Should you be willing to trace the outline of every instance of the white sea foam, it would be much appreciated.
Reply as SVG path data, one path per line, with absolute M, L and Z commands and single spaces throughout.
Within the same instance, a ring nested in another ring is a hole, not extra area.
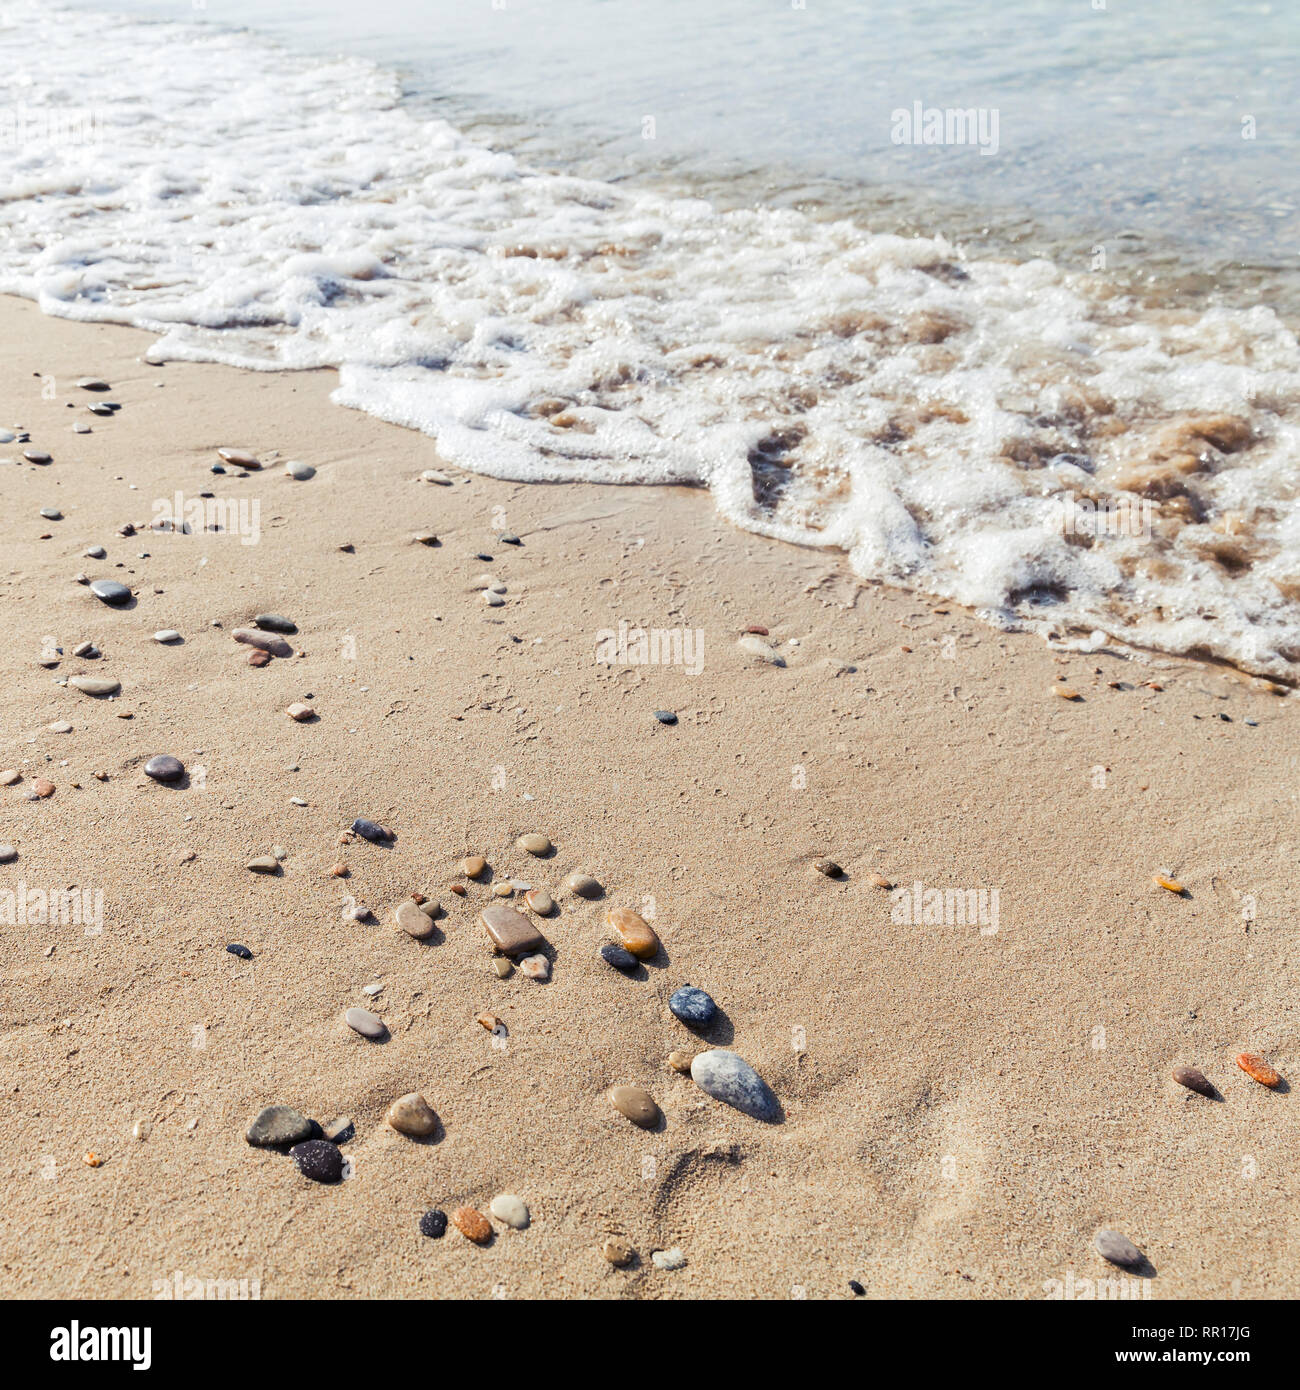
M 1104 632 L 1141 646 L 1208 653 L 1284 677 L 1300 674 L 1300 348 L 1270 309 L 1168 312 L 1123 300 L 1098 277 L 1071 276 L 1048 262 L 967 261 L 941 239 L 903 238 L 772 209 L 718 213 L 710 204 L 533 171 L 404 106 L 395 76 L 358 60 L 308 61 L 245 33 L 0 2 L 0 62 L 25 113 L 75 107 L 89 122 L 26 121 L 20 140 L 0 149 L 0 290 L 34 298 L 47 313 L 152 329 L 157 360 L 206 360 L 264 369 L 338 366 L 337 401 L 430 434 L 446 459 L 478 472 L 519 479 L 703 483 L 734 524 L 787 540 L 843 548 L 858 572 L 970 604 L 993 622 Z M 1084 534 L 1061 523 L 1069 498 L 1107 504 L 1141 496 L 1152 503 L 1146 533 Z

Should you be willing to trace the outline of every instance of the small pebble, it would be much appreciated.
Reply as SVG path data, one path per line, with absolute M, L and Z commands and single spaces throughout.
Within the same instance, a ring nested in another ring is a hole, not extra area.
M 599 897 L 603 890 L 599 882 L 591 876 L 578 872 L 574 872 L 567 876 L 563 884 L 566 889 L 584 898 L 593 899 Z
M 73 730 L 73 726 L 66 721 L 56 721 L 46 725 L 48 732 L 59 733 L 68 733 Z
M 274 874 L 278 872 L 280 867 L 279 861 L 273 856 L 262 856 L 251 860 L 245 865 L 248 870 L 261 874 Z
M 489 1211 L 494 1218 L 513 1229 L 520 1230 L 524 1229 L 529 1225 L 530 1217 L 529 1211 L 525 1203 L 514 1194 L 499 1194 L 490 1204 Z
M 221 448 L 217 450 L 219 456 L 226 464 L 251 470 L 257 470 L 261 468 L 261 463 L 256 456 L 246 451 L 232 448 Z
M 412 900 L 408 898 L 398 903 L 394 909 L 394 923 L 416 940 L 426 940 L 434 933 L 435 927 L 429 916 Z
M 52 456 L 46 452 L 34 450 L 24 451 L 23 457 L 29 462 L 39 465 L 49 465 L 52 461 Z
M 826 858 L 820 858 L 812 861 L 812 868 L 817 872 L 831 878 L 839 878 L 843 876 L 843 871 L 840 865 L 834 861 Z
M 848 1286 L 852 1294 L 856 1297 L 861 1297 L 865 1296 L 866 1289 L 858 1280 L 848 1280 Z
M 152 1124 L 147 1120 L 141 1119 L 134 1122 L 131 1132 L 133 1138 L 139 1142 L 143 1142 L 147 1140 L 152 1131 Z
M 94 545 L 89 547 L 84 551 L 84 555 L 89 558 L 100 559 L 105 558 L 106 554 L 104 547 L 98 545 Z
M 618 1268 L 626 1267 L 632 1262 L 636 1254 L 635 1250 L 627 1243 L 618 1239 L 610 1239 L 603 1244 L 601 1252 L 606 1261 Z
M 478 878 L 484 871 L 486 867 L 486 860 L 481 856 L 467 856 L 460 861 L 459 866 L 460 872 L 469 878 Z
M 413 534 L 412 538 L 415 543 L 431 547 L 439 545 L 439 540 L 437 534 L 429 531 L 421 531 Z
M 502 1020 L 494 1014 L 485 1011 L 476 1016 L 476 1022 L 486 1030 L 493 1033 L 497 1028 L 502 1026 Z
M 441 1238 L 445 1232 L 447 1225 L 447 1218 L 444 1212 L 438 1209 L 431 1209 L 422 1215 L 419 1222 L 420 1233 L 426 1237 L 433 1239 Z
M 73 676 L 68 680 L 68 685 L 84 693 L 94 696 L 103 696 L 117 693 L 121 687 L 119 681 L 111 678 L 101 678 L 86 676 Z
M 344 1165 L 342 1156 L 335 1145 L 324 1140 L 312 1140 L 295 1145 L 289 1152 L 301 1174 L 315 1182 L 334 1183 L 342 1178 Z
M 677 1049 L 669 1054 L 668 1063 L 673 1070 L 682 1074 L 689 1074 L 694 1055 Z
M 348 1027 L 362 1036 L 374 1040 L 383 1038 L 388 1031 L 382 1020 L 376 1015 L 364 1009 L 353 1006 L 346 1011 L 345 1020 Z
M 247 659 L 247 665 L 258 668 L 267 667 L 273 659 L 267 651 L 255 649 L 249 652 Z
M 476 1209 L 469 1207 L 461 1207 L 454 1210 L 451 1217 L 453 1223 L 467 1239 L 478 1245 L 485 1245 L 492 1237 L 492 1227 L 485 1217 Z
M 518 546 L 522 546 L 522 540 L 516 535 L 512 533 L 503 533 L 499 538 L 502 543 Z
M 1278 1086 L 1282 1079 L 1279 1073 L 1261 1057 L 1255 1054 L 1243 1053 L 1236 1058 L 1237 1066 L 1261 1084 L 1270 1088 Z
M 352 824 L 351 830 L 363 838 L 374 843 L 385 843 L 393 838 L 391 832 L 374 822 L 364 818 L 356 818 Z
M 315 475 L 315 468 L 307 464 L 300 462 L 291 461 L 286 465 L 285 472 L 290 478 L 301 481 L 308 480 Z
M 152 639 L 161 644 L 173 643 L 181 640 L 181 635 L 178 631 L 170 629 L 165 629 L 154 632 Z
M 520 836 L 517 841 L 518 848 L 534 855 L 544 855 L 551 850 L 551 843 L 546 836 L 535 833 L 531 833 Z
M 420 476 L 421 480 L 427 483 L 443 486 L 452 486 L 452 480 L 444 474 L 436 470 L 424 470 Z
M 46 799 L 53 795 L 56 789 L 55 785 L 46 779 L 42 778 L 36 778 L 32 784 L 32 790 L 36 797 L 40 799 Z
M 249 1144 L 260 1147 L 279 1147 L 304 1142 L 310 1138 L 313 1132 L 312 1122 L 295 1109 L 284 1105 L 273 1105 L 263 1109 L 250 1124 L 246 1132 L 246 1139 Z
M 751 634 L 741 637 L 737 644 L 746 653 L 777 667 L 785 667 L 786 663 L 783 657 L 773 650 L 761 636 Z
M 351 1141 L 355 1136 L 354 1122 L 347 1116 L 341 1116 L 322 1127 L 322 1133 L 326 1139 L 335 1144 L 342 1144 Z
M 0 863 L 7 863 L 12 862 L 18 858 L 16 849 L 11 844 L 0 844 Z
M 549 978 L 550 970 L 549 962 L 546 956 L 539 954 L 519 959 L 518 967 L 523 974 L 529 978 L 539 981 L 544 981 Z
M 93 594 L 103 602 L 111 606 L 119 606 L 129 602 L 132 596 L 130 589 L 125 585 L 113 580 L 96 580 L 91 582 L 90 589 Z
M 514 909 L 503 903 L 486 906 L 480 914 L 479 919 L 493 943 L 503 954 L 515 956 L 533 952 L 545 944 L 545 939 L 532 922 Z
M 303 722 L 315 718 L 315 712 L 312 706 L 300 702 L 296 702 L 287 707 L 285 712 L 289 717 L 297 722 Z
M 532 889 L 525 893 L 525 901 L 528 907 L 539 916 L 549 916 L 554 910 L 554 902 L 548 893 L 539 889 Z
M 653 957 L 660 950 L 660 941 L 656 933 L 640 915 L 630 909 L 619 907 L 610 907 L 607 911 L 607 923 L 618 935 L 623 946 L 638 958 L 645 959 Z
M 1195 1068 L 1186 1066 L 1181 1066 L 1174 1069 L 1172 1078 L 1181 1085 L 1206 1097 L 1214 1098 L 1216 1094 L 1215 1089 L 1202 1072 Z
M 669 1007 L 674 1016 L 684 1023 L 695 1028 L 706 1028 L 713 1020 L 716 1014 L 716 1004 L 706 992 L 687 984 L 679 988 L 669 999 Z
M 267 634 L 257 629 L 240 628 L 232 631 L 232 640 L 264 651 L 274 656 L 285 658 L 292 656 L 293 652 L 291 646 L 281 637 Z
M 631 1085 L 613 1087 L 608 1093 L 610 1102 L 617 1111 L 639 1127 L 648 1129 L 656 1126 L 661 1113 L 652 1096 L 643 1088 Z
M 1119 1266 L 1129 1268 L 1141 1266 L 1144 1261 L 1143 1253 L 1127 1238 L 1115 1230 L 1103 1229 L 1097 1232 L 1094 1238 L 1095 1249 L 1108 1261 Z
M 699 1053 L 691 1062 L 691 1076 L 697 1086 L 714 1098 L 760 1120 L 774 1120 L 779 1114 L 779 1104 L 767 1085 L 753 1068 L 735 1053 L 720 1048 Z
M 498 880 L 492 884 L 491 891 L 495 897 L 510 897 L 514 891 L 512 883 L 508 880 Z
M 675 725 L 678 721 L 677 715 L 674 712 L 665 710 L 654 710 L 654 718 L 664 725 Z
M 0 772 L 0 785 L 12 785 L 21 780 L 21 774 L 15 769 L 7 769 Z
M 510 961 L 504 957 L 493 957 L 492 964 L 494 969 L 499 978 L 507 978 L 512 972 L 514 967 Z
M 244 960 L 250 960 L 254 957 L 250 949 L 243 945 L 237 943 L 233 943 L 226 946 L 226 951 Z
M 255 616 L 253 621 L 256 628 L 281 634 L 295 634 L 298 630 L 297 625 L 291 620 L 278 614 L 264 613 Z
M 78 388 L 89 391 L 101 392 L 106 391 L 111 389 L 110 384 L 98 378 L 82 378 L 77 381 Z
M 496 607 L 504 605 L 506 600 L 502 595 L 488 590 L 483 593 L 483 597 L 488 606 Z
M 687 1260 L 680 1248 L 675 1247 L 669 1250 L 652 1252 L 651 1259 L 656 1268 L 666 1271 L 674 1271 L 686 1266 Z
M 420 1093 L 410 1093 L 395 1100 L 390 1106 L 386 1114 L 387 1123 L 395 1130 L 411 1137 L 425 1137 L 434 1133 L 438 1124 L 437 1115 Z
M 41 508 L 39 513 L 42 518 L 49 520 L 62 520 L 62 513 L 58 508 L 52 507 Z
M 605 962 L 616 969 L 625 972 L 629 972 L 636 969 L 639 963 L 636 957 L 622 947 L 615 944 L 610 943 L 599 947 L 599 954 Z

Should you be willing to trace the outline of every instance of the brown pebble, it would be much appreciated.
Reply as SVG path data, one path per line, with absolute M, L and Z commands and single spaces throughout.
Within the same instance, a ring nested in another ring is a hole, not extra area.
M 508 880 L 497 880 L 492 886 L 491 890 L 494 896 L 503 898 L 513 895 L 513 884 Z
M 286 708 L 286 713 L 289 717 L 297 722 L 301 722 L 311 719 L 315 713 L 312 707 L 301 702 L 295 702 Z
M 492 1238 L 492 1227 L 486 1218 L 477 1210 L 471 1207 L 455 1208 L 451 1215 L 452 1222 L 463 1235 L 475 1244 L 484 1245 Z
M 269 653 L 264 651 L 255 649 L 249 653 L 247 660 L 247 664 L 254 667 L 264 667 L 271 663 L 272 658 Z
M 875 872 L 873 872 L 867 875 L 867 882 L 876 887 L 887 890 L 892 889 L 893 884 L 887 877 Z
M 610 907 L 607 911 L 607 923 L 618 935 L 623 946 L 634 955 L 642 959 L 653 957 L 660 948 L 660 942 L 656 933 L 640 915 L 629 909 L 621 907 Z
M 635 1257 L 636 1252 L 630 1245 L 621 1240 L 612 1239 L 605 1242 L 602 1248 L 602 1256 L 613 1266 L 623 1268 L 630 1264 Z
M 21 780 L 21 774 L 15 769 L 8 769 L 0 772 L 0 785 L 12 785 Z
M 692 1054 L 678 1050 L 669 1054 L 668 1061 L 671 1068 L 678 1073 L 689 1074 L 693 1058 Z
M 769 629 L 765 626 L 758 624 L 751 624 L 746 627 L 745 632 L 751 634 L 762 636 L 769 636 Z
M 338 877 L 346 877 L 349 873 L 349 869 L 347 865 L 342 863 L 337 863 L 332 866 L 329 872 L 331 876 Z
M 1060 684 L 1052 686 L 1052 691 L 1058 697 L 1070 701 L 1076 701 L 1081 698 L 1078 691 L 1066 685 Z
M 504 903 L 488 905 L 480 914 L 479 919 L 497 949 L 507 955 L 518 955 L 532 952 L 545 945 L 545 939 L 531 921 Z
M 1216 1095 L 1215 1089 L 1202 1072 L 1195 1068 L 1187 1066 L 1179 1066 L 1172 1071 L 1173 1079 L 1179 1084 L 1204 1096 L 1212 1098 Z
M 489 1012 L 483 1012 L 477 1016 L 476 1021 L 485 1029 L 491 1032 L 501 1025 L 501 1020 L 495 1015 Z
M 387 1123 L 395 1130 L 412 1137 L 423 1137 L 432 1134 L 437 1128 L 437 1115 L 420 1093 L 410 1093 L 393 1101 L 386 1114 Z
M 416 940 L 426 940 L 433 934 L 434 924 L 428 915 L 414 902 L 408 898 L 397 904 L 394 910 L 394 923 Z
M 42 778 L 36 778 L 32 784 L 32 788 L 35 794 L 40 798 L 47 798 L 54 794 L 56 789 L 54 784 Z
M 812 861 L 812 869 L 830 878 L 839 878 L 844 874 L 840 865 L 834 861 L 827 858 L 820 858 Z
M 466 888 L 460 884 L 449 885 L 450 891 L 460 897 L 465 897 L 467 893 Z
M 1282 1079 L 1279 1073 L 1262 1058 L 1258 1054 L 1241 1053 L 1236 1059 L 1237 1065 L 1259 1083 L 1267 1087 L 1276 1087 Z
M 651 1129 L 657 1124 L 660 1114 L 659 1108 L 651 1095 L 641 1087 L 630 1085 L 612 1087 L 608 1094 L 610 1102 L 617 1111 L 632 1122 L 642 1128 Z
M 464 875 L 470 878 L 478 878 L 484 871 L 486 867 L 486 861 L 482 856 L 472 855 L 464 858 L 460 861 L 459 868 Z
M 494 957 L 492 962 L 495 972 L 499 978 L 506 978 L 513 972 L 513 966 L 507 958 L 503 957 Z

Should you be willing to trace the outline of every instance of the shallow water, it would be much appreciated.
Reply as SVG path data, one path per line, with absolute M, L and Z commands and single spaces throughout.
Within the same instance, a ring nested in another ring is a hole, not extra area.
M 163 23 L 20 3 L 1 5 L 0 63 L 19 80 L 23 137 L 0 149 L 0 289 L 36 297 L 48 313 L 142 324 L 159 334 L 155 357 L 340 369 L 339 401 L 430 433 L 449 460 L 499 477 L 701 482 L 735 524 L 785 539 L 844 548 L 859 572 L 972 605 L 990 620 L 1211 655 L 1289 679 L 1300 671 L 1300 351 L 1290 327 L 1296 135 L 1282 133 L 1300 68 L 1285 61 L 1293 21 L 1260 6 L 1183 4 L 1180 34 L 1144 28 L 1133 13 L 1034 3 L 988 6 L 978 26 L 956 5 L 756 7 L 572 3 L 442 7 L 366 6 L 364 41 L 341 5 L 285 5 L 255 18 L 286 46 L 226 27 L 253 8 L 227 4 Z M 915 104 L 985 110 L 982 145 L 894 145 L 889 136 Z M 45 120 L 53 110 L 89 121 L 86 142 Z M 1241 140 L 1241 112 L 1254 114 L 1260 138 Z

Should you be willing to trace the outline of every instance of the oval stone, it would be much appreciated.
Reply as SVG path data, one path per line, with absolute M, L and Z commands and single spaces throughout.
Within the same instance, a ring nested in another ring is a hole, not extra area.
M 313 1132 L 312 1122 L 295 1109 L 285 1105 L 273 1105 L 263 1108 L 250 1124 L 246 1132 L 246 1140 L 251 1145 L 261 1147 L 277 1147 L 299 1143 L 310 1139 Z
M 369 1039 L 382 1039 L 388 1031 L 382 1020 L 376 1015 L 364 1009 L 355 1006 L 346 1010 L 345 1021 L 352 1030 Z
M 531 921 L 514 909 L 502 902 L 484 907 L 479 919 L 496 947 L 504 954 L 515 955 L 529 953 L 545 945 L 545 938 Z
M 610 1239 L 603 1244 L 602 1251 L 603 1257 L 612 1265 L 619 1268 L 625 1267 L 631 1263 L 636 1255 L 634 1248 L 626 1242 L 618 1239 Z
M 16 849 L 12 845 L 6 844 L 0 844 L 0 863 L 8 863 L 13 861 L 18 857 Z
M 83 693 L 94 696 L 104 696 L 116 693 L 121 689 L 120 681 L 111 678 L 84 676 L 74 676 L 69 679 L 68 684 Z
M 178 631 L 171 629 L 165 629 L 154 632 L 153 636 L 154 640 L 161 644 L 167 644 L 176 642 L 181 640 L 181 635 Z
M 1172 1078 L 1181 1085 L 1202 1095 L 1213 1098 L 1216 1094 L 1215 1089 L 1202 1072 L 1195 1068 L 1186 1066 L 1181 1066 L 1174 1069 Z
M 271 655 L 281 657 L 290 657 L 293 653 L 291 646 L 281 637 L 270 635 L 254 629 L 241 629 L 233 630 L 231 636 L 237 642 L 265 651 Z
M 351 826 L 351 830 L 366 840 L 376 843 L 383 843 L 393 838 L 388 830 L 376 823 L 364 818 L 355 818 Z
M 461 859 L 459 866 L 460 870 L 466 877 L 477 878 L 483 873 L 486 867 L 486 861 L 482 856 L 472 855 Z
M 217 451 L 220 458 L 227 464 L 252 470 L 257 470 L 261 468 L 260 460 L 254 455 L 247 451 L 233 448 L 221 448 Z
M 721 1049 L 713 1049 L 699 1054 L 692 1060 L 690 1074 L 698 1087 L 714 1098 L 762 1121 L 772 1121 L 779 1117 L 780 1108 L 775 1096 L 755 1070 L 735 1053 Z
M 594 877 L 578 872 L 573 872 L 564 879 L 564 887 L 570 891 L 582 897 L 591 899 L 599 897 L 603 890 L 600 884 Z
M 697 1028 L 707 1027 L 713 1020 L 716 1014 L 716 1004 L 706 992 L 688 984 L 679 988 L 669 999 L 669 1007 L 674 1016 L 687 1025 Z
M 607 912 L 607 924 L 617 933 L 623 946 L 634 955 L 642 959 L 653 957 L 660 948 L 660 942 L 656 933 L 640 915 L 630 909 L 621 907 L 610 907 Z
M 540 916 L 549 916 L 554 910 L 554 902 L 548 893 L 540 889 L 533 889 L 525 893 L 525 902 L 529 908 Z
M 516 842 L 520 849 L 534 855 L 543 855 L 549 852 L 552 846 L 550 841 L 546 836 L 536 833 L 521 835 Z
M 95 580 L 90 583 L 90 591 L 103 602 L 112 606 L 119 606 L 129 602 L 132 596 L 130 589 L 125 585 L 113 580 Z
M 461 1207 L 454 1210 L 451 1217 L 452 1221 L 465 1237 L 480 1246 L 489 1242 L 493 1234 L 491 1225 L 482 1213 L 471 1207 Z
M 394 910 L 394 922 L 409 935 L 418 940 L 426 940 L 432 935 L 435 929 L 433 921 L 413 900 L 408 898 L 397 904 Z
M 499 1195 L 492 1200 L 489 1210 L 493 1217 L 511 1228 L 520 1230 L 528 1227 L 530 1216 L 526 1204 L 515 1195 L 506 1193 Z
M 175 781 L 184 775 L 185 769 L 180 760 L 171 755 L 158 755 L 148 760 L 143 769 L 146 775 L 157 781 L 166 782 Z
M 226 951 L 244 960 L 250 960 L 254 957 L 252 951 L 244 945 L 237 943 L 231 943 L 226 946 Z
M 646 1129 L 655 1128 L 661 1113 L 657 1104 L 649 1093 L 641 1087 L 630 1085 L 623 1085 L 612 1088 L 609 1093 L 610 1102 L 617 1111 L 638 1126 Z
M 294 1146 L 289 1152 L 303 1176 L 320 1183 L 334 1183 L 341 1179 L 344 1166 L 343 1156 L 335 1145 L 324 1140 L 311 1140 Z
M 442 1237 L 446 1229 L 447 1219 L 445 1213 L 437 1209 L 433 1209 L 424 1213 L 420 1219 L 419 1226 L 421 1234 L 429 1238 L 437 1239 Z
M 1144 1254 L 1126 1237 L 1115 1230 L 1103 1229 L 1097 1232 L 1094 1238 L 1094 1245 L 1100 1255 L 1111 1263 L 1128 1268 L 1139 1266 L 1144 1262 Z
M 1281 1075 L 1261 1057 L 1255 1054 L 1243 1053 L 1236 1058 L 1237 1066 L 1261 1084 L 1270 1088 L 1276 1087 L 1281 1081 Z
M 246 868 L 253 872 L 263 874 L 278 874 L 280 867 L 280 862 L 273 856 L 260 856 L 248 862 Z
M 258 629 L 283 634 L 295 634 L 298 630 L 297 626 L 292 620 L 277 614 L 265 613 L 254 616 L 254 624 Z
M 638 968 L 638 959 L 622 947 L 609 942 L 599 949 L 600 956 L 607 964 L 623 972 L 629 972 Z
M 438 1122 L 436 1114 L 420 1093 L 410 1093 L 395 1100 L 390 1106 L 386 1114 L 387 1123 L 395 1130 L 411 1137 L 427 1137 L 435 1132 Z

